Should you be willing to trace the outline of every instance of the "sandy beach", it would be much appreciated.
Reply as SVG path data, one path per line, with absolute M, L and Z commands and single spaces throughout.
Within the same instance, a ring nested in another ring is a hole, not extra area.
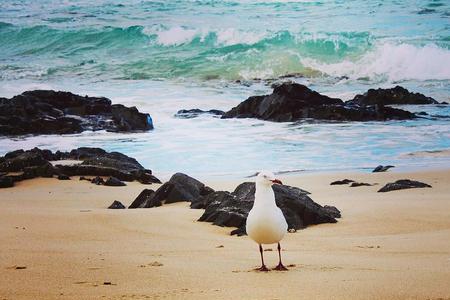
M 196 221 L 204 210 L 190 210 L 187 203 L 177 203 L 157 208 L 129 210 L 107 210 L 107 206 L 117 199 L 128 206 L 145 186 L 133 182 L 124 187 L 96 186 L 84 181 L 59 181 L 55 179 L 35 179 L 18 183 L 16 187 L 0 190 L 0 299 L 294 299 L 450 299 L 450 170 L 406 173 L 392 172 L 371 174 L 353 173 L 309 174 L 281 177 L 285 184 L 300 187 L 311 192 L 311 198 L 322 205 L 329 204 L 339 208 L 343 216 L 337 224 L 322 224 L 288 234 L 282 242 L 284 260 L 290 271 L 261 273 L 253 270 L 260 262 L 256 244 L 247 237 L 229 236 L 230 228 L 223 228 Z M 419 180 L 431 184 L 433 188 L 403 190 L 384 193 L 375 192 L 385 183 L 404 178 Z M 345 178 L 379 184 L 367 187 L 329 186 L 330 182 Z M 215 189 L 232 190 L 240 181 L 217 181 L 205 182 Z M 277 264 L 276 248 L 271 245 L 265 253 L 266 262 L 271 268 Z

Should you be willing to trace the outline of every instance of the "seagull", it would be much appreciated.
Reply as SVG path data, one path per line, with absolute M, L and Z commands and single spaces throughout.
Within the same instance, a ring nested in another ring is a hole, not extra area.
M 283 184 L 280 180 L 276 179 L 273 173 L 264 171 L 257 174 L 256 184 L 255 199 L 253 206 L 248 215 L 246 222 L 246 231 L 249 237 L 257 243 L 259 244 L 259 249 L 261 257 L 262 266 L 256 270 L 268 272 L 269 271 L 264 262 L 262 244 L 278 244 L 279 263 L 273 270 L 285 271 L 289 270 L 282 264 L 281 257 L 281 249 L 280 242 L 286 233 L 288 226 L 285 218 L 280 208 L 276 205 L 274 192 L 272 188 L 272 184 Z

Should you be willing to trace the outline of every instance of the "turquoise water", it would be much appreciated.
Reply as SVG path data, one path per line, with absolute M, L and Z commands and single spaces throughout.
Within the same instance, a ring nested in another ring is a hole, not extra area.
M 349 99 L 369 88 L 388 87 L 398 84 L 450 103 L 450 3 L 446 1 L 137 1 L 20 1 L 2 0 L 0 4 L 0 95 L 9 97 L 28 89 L 45 88 L 68 90 L 83 94 L 106 96 L 117 102 L 133 105 L 152 114 L 157 129 L 148 133 L 123 135 L 100 132 L 61 137 L 47 136 L 0 140 L 0 153 L 19 147 L 45 146 L 54 149 L 93 145 L 133 155 L 157 172 L 168 173 L 182 171 L 194 174 L 245 174 L 263 168 L 277 171 L 368 168 L 381 163 L 390 163 L 407 166 L 450 165 L 450 158 L 409 159 L 404 153 L 450 148 L 450 119 L 444 118 L 401 122 L 326 124 L 277 124 L 255 120 L 221 120 L 206 116 L 196 119 L 182 120 L 172 117 L 178 109 L 199 107 L 204 109 L 215 108 L 227 110 L 251 95 L 271 92 L 270 83 L 283 75 L 296 74 L 296 80 L 328 95 Z M 449 108 L 413 107 L 418 110 L 444 116 L 450 116 Z

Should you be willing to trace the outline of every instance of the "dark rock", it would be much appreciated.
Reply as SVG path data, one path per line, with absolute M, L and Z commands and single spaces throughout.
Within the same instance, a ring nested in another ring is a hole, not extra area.
M 56 170 L 51 163 L 47 162 L 43 165 L 31 166 L 23 168 L 23 173 L 22 178 L 25 179 L 29 179 L 37 177 L 41 177 L 50 178 L 57 173 Z
M 1 176 L 0 179 L 0 188 L 6 188 L 13 187 L 14 185 L 14 181 L 11 177 L 7 176 Z
M 383 165 L 379 165 L 371 172 L 384 172 L 391 168 L 392 168 L 396 167 L 391 165 L 381 166 Z
M 70 176 L 84 176 L 88 175 L 93 176 L 111 176 L 123 181 L 131 181 L 136 180 L 144 184 L 155 183 L 161 183 L 159 179 L 152 175 L 151 170 L 146 169 L 134 159 L 118 152 L 106 152 L 105 150 L 98 148 L 90 148 L 84 147 L 70 151 L 70 153 L 64 153 L 60 155 L 68 159 L 83 160 L 82 164 L 72 165 L 57 165 L 56 167 L 60 172 Z
M 372 184 L 361 182 L 353 182 L 350 186 L 350 187 L 354 187 L 367 186 L 372 186 Z
M 167 204 L 186 201 L 191 202 L 191 208 L 205 208 L 205 197 L 214 191 L 213 190 L 194 178 L 182 173 L 176 173 L 171 177 L 169 181 L 165 183 L 158 189 L 147 203 L 145 207 L 151 207 L 160 206 L 165 203 Z
M 403 180 L 398 180 L 393 183 L 389 183 L 387 184 L 379 190 L 377 191 L 380 192 L 387 192 L 397 190 L 415 188 L 431 188 L 432 186 L 422 182 L 405 179 L 401 179 Z
M 58 151 L 54 153 L 48 150 L 43 150 L 36 148 L 27 151 L 19 150 L 7 153 L 4 157 L 0 157 L 0 172 L 6 173 L 13 172 L 23 172 L 19 175 L 10 176 L 14 181 L 18 181 L 38 177 L 52 177 L 59 174 L 59 179 L 72 176 L 81 176 L 79 180 L 90 180 L 96 184 L 105 184 L 104 180 L 99 176 L 110 177 L 115 177 L 115 179 L 110 178 L 107 185 L 113 185 L 117 186 L 124 185 L 123 181 L 132 181 L 136 180 L 144 184 L 155 183 L 162 183 L 159 179 L 152 175 L 152 171 L 145 168 L 134 159 L 119 152 L 108 152 L 99 148 L 91 148 L 83 147 L 67 152 L 62 152 Z M 80 160 L 82 164 L 66 165 L 59 165 L 53 166 L 49 161 L 66 160 Z M 93 179 L 88 179 L 83 176 L 98 176 Z
M 122 203 L 118 201 L 114 201 L 108 208 L 109 209 L 124 209 L 126 208 Z
M 344 180 L 335 181 L 329 184 L 332 185 L 346 185 L 355 181 L 348 179 L 342 179 Z
M 336 218 L 341 218 L 341 212 L 334 206 L 325 205 L 323 208 L 333 217 Z
M 153 120 L 149 114 L 140 113 L 135 106 L 130 108 L 120 104 L 116 104 L 111 106 L 112 119 L 116 124 L 116 126 L 106 129 L 109 131 L 134 131 L 138 130 L 143 131 L 153 129 Z
M 106 186 L 126 186 L 126 184 L 120 180 L 115 177 L 112 177 L 112 176 L 108 178 L 104 184 Z
M 48 164 L 48 162 L 41 153 L 35 150 L 36 148 L 25 152 L 25 151 L 21 150 L 15 151 L 7 153 L 4 157 L 4 160 L 0 162 L 0 170 L 4 172 L 14 172 L 23 171 L 24 168 L 29 167 L 35 167 L 42 166 Z
M 132 181 L 138 179 L 134 175 L 128 172 L 119 169 L 104 167 L 93 165 L 56 165 L 55 167 L 59 170 L 65 174 L 69 176 L 81 176 L 85 175 L 90 176 L 112 176 L 124 181 Z
M 176 114 L 175 116 L 179 118 L 189 119 L 192 118 L 198 117 L 199 115 L 208 114 L 216 116 L 222 116 L 225 112 L 223 111 L 214 109 L 206 111 L 199 109 L 190 109 L 188 110 L 179 110 Z
M 240 235 L 245 234 L 245 224 L 248 213 L 253 206 L 255 189 L 255 183 L 246 182 L 238 186 L 233 193 L 221 191 L 214 192 L 207 195 L 204 200 L 206 207 L 204 214 L 200 217 L 199 221 L 211 222 L 216 225 L 223 226 L 238 227 L 231 233 Z M 318 204 L 308 197 L 308 192 L 298 188 L 282 185 L 274 185 L 273 187 L 277 204 L 283 212 L 288 224 L 288 229 L 300 229 L 312 224 L 329 223 L 335 223 L 337 214 L 335 210 L 331 209 L 326 209 Z
M 119 104 L 111 105 L 111 100 L 103 97 L 85 97 L 67 92 L 61 92 L 49 90 L 37 90 L 25 92 L 10 99 L 0 98 L 0 135 L 46 134 L 60 134 L 77 133 L 88 130 L 128 131 L 145 130 L 154 129 L 150 115 L 145 113 L 141 113 L 134 107 L 129 108 Z
M 369 89 L 365 94 L 361 95 L 356 95 L 353 100 L 347 101 L 346 104 L 365 106 L 370 105 L 394 105 L 417 104 L 439 104 L 439 102 L 430 97 L 426 97 L 424 94 L 410 92 L 406 89 L 400 86 L 395 87 L 390 89 Z
M 153 190 L 149 189 L 144 189 L 137 197 L 128 208 L 130 209 L 139 208 L 149 208 L 151 203 L 152 202 L 150 202 L 153 197 L 155 193 Z
M 420 15 L 427 14 L 435 13 L 437 11 L 434 9 L 425 8 L 420 10 L 416 13 Z
M 91 179 L 91 183 L 98 185 L 104 185 L 105 182 L 104 179 L 98 176 L 94 177 L 96 178 Z
M 325 96 L 311 90 L 303 85 L 295 83 L 284 83 L 276 87 L 271 95 L 259 96 L 253 96 L 244 101 L 224 114 L 221 118 L 254 118 L 278 122 L 288 122 L 312 119 L 321 120 L 344 121 L 380 121 L 392 119 L 411 119 L 417 117 L 412 113 L 406 111 L 380 105 L 370 106 L 365 107 L 357 105 L 346 105 L 342 100 Z
M 66 175 L 62 174 L 61 174 L 57 176 L 58 180 L 70 180 L 70 177 Z

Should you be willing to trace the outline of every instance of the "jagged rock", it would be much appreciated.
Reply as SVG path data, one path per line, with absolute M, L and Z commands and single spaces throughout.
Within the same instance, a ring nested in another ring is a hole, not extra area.
M 6 188 L 13 187 L 14 185 L 14 181 L 11 177 L 7 176 L 0 176 L 0 188 Z
M 233 193 L 221 191 L 211 193 L 206 196 L 204 201 L 206 208 L 204 214 L 200 217 L 199 221 L 211 222 L 216 225 L 223 226 L 238 227 L 230 233 L 240 235 L 245 234 L 245 224 L 248 213 L 253 206 L 255 189 L 255 183 L 246 182 L 238 186 Z M 312 224 L 329 223 L 335 223 L 337 214 L 336 210 L 330 208 L 326 209 L 309 198 L 307 192 L 298 188 L 282 185 L 274 185 L 273 187 L 277 204 L 283 212 L 288 224 L 288 229 L 300 229 Z
M 371 172 L 384 172 L 391 168 L 392 168 L 396 167 L 392 165 L 385 165 L 387 166 L 379 165 Z
M 22 171 L 28 167 L 35 167 L 42 166 L 48 164 L 48 160 L 38 151 L 32 150 L 26 152 L 22 150 L 15 151 L 7 153 L 4 158 L 0 163 L 0 170 L 4 172 L 15 172 Z
M 120 104 L 116 104 L 111 106 L 112 121 L 117 125 L 111 128 L 107 128 L 108 131 L 126 131 L 126 132 L 139 130 L 142 131 L 153 129 L 153 121 L 150 115 L 144 113 L 140 113 L 136 107 L 126 107 Z
M 58 180 L 70 180 L 70 177 L 66 175 L 62 174 L 61 174 L 57 176 Z
M 160 183 L 159 179 L 152 175 L 152 171 L 145 168 L 134 159 L 118 152 L 107 152 L 103 149 L 82 147 L 68 152 L 63 152 L 57 151 L 54 153 L 48 150 L 43 150 L 36 148 L 27 151 L 21 150 L 14 151 L 7 153 L 4 157 L 0 157 L 0 172 L 23 172 L 19 175 L 10 176 L 14 181 L 18 181 L 38 177 L 52 177 L 55 175 L 76 176 L 102 176 L 115 177 L 119 180 L 124 181 L 132 181 L 136 180 L 144 184 L 155 183 Z M 58 165 L 54 166 L 49 162 L 58 160 L 80 160 L 82 164 L 66 165 Z M 95 184 L 103 184 L 102 179 L 96 179 Z
M 355 182 L 351 183 L 350 187 L 354 187 L 367 186 L 372 186 L 372 184 L 361 182 Z
M 125 209 L 126 207 L 120 202 L 115 200 L 108 208 L 109 209 Z
M 119 104 L 111 105 L 111 100 L 103 97 L 94 97 L 82 96 L 66 92 L 47 90 L 34 90 L 25 92 L 10 99 L 0 98 L 0 135 L 48 134 L 59 134 L 78 133 L 87 130 L 127 131 L 146 130 L 153 129 L 152 119 L 149 114 L 141 113 L 134 107 L 129 108 Z
M 348 179 L 342 179 L 344 180 L 335 181 L 330 183 L 330 185 L 346 185 L 355 181 Z
M 171 177 L 169 181 L 165 183 L 159 188 L 156 191 L 148 201 L 145 207 L 151 207 L 160 206 L 165 203 L 167 204 L 186 201 L 191 202 L 191 208 L 205 208 L 204 200 L 205 196 L 214 191 L 213 190 L 194 178 L 182 173 L 176 173 Z
M 151 170 L 146 169 L 133 158 L 118 152 L 106 152 L 105 150 L 98 148 L 81 147 L 73 150 L 68 153 L 60 153 L 59 156 L 68 159 L 83 160 L 82 164 L 72 165 L 56 165 L 59 171 L 69 176 L 84 176 L 88 175 L 93 176 L 111 176 L 123 181 L 130 181 L 137 180 L 142 183 L 146 184 L 153 183 L 160 183 L 159 179 L 152 175 Z
M 151 207 L 151 202 L 150 202 L 155 192 L 153 190 L 149 189 L 144 189 L 137 197 L 128 208 L 130 209 L 139 208 L 147 208 Z
M 105 181 L 104 185 L 107 186 L 126 186 L 126 184 L 120 180 L 116 178 L 111 176 L 112 177 L 110 177 Z
M 406 89 L 400 86 L 396 86 L 396 87 L 388 89 L 370 89 L 362 95 L 356 95 L 353 100 L 347 101 L 346 104 L 365 106 L 368 105 L 394 105 L 417 104 L 439 104 L 439 102 L 432 98 L 424 95 L 420 93 L 416 93 L 410 92 Z
M 398 180 L 393 183 L 389 183 L 382 187 L 378 192 L 387 192 L 397 190 L 415 188 L 431 188 L 432 186 L 422 182 L 405 179 L 401 179 L 403 180 Z
M 289 122 L 307 119 L 342 121 L 381 121 L 391 119 L 411 119 L 417 117 L 412 113 L 406 111 L 380 105 L 370 106 L 346 105 L 342 100 L 322 95 L 300 84 L 287 82 L 275 87 L 272 94 L 263 96 L 253 96 L 244 101 L 224 114 L 221 118 L 254 118 L 278 122 Z
M 188 119 L 197 117 L 200 115 L 204 114 L 208 114 L 216 116 L 222 116 L 225 112 L 223 111 L 214 109 L 206 111 L 199 109 L 191 109 L 187 110 L 180 110 L 177 112 L 175 116 L 179 118 L 181 118 Z

